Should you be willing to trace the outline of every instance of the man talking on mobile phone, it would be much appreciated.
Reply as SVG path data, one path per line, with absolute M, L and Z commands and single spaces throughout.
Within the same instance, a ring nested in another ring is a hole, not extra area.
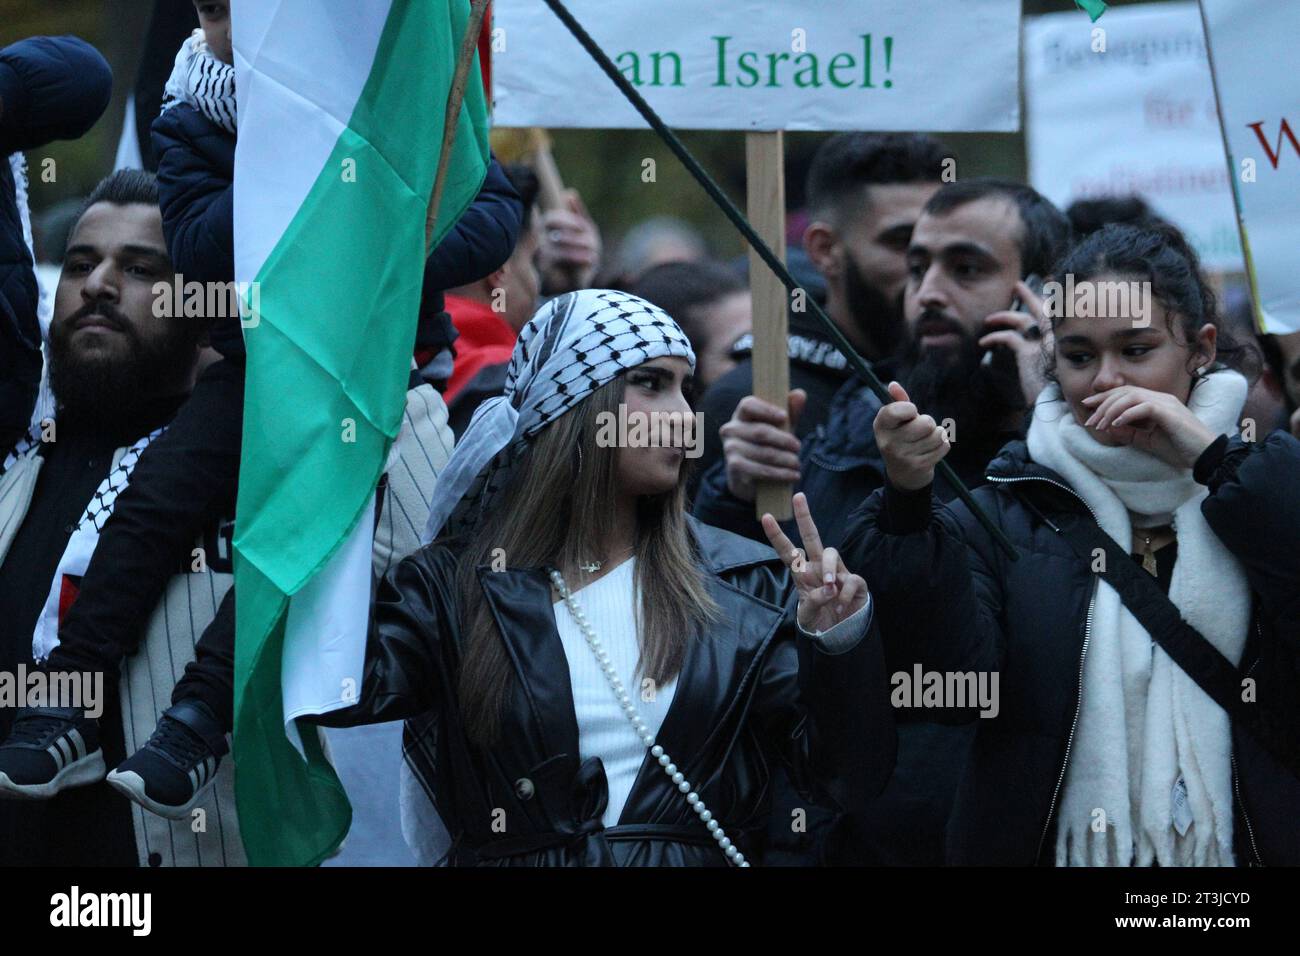
M 1024 415 L 1043 386 L 1043 298 L 1021 278 L 1046 276 L 1069 243 L 1071 230 L 1065 215 L 1032 188 L 1007 180 L 973 179 L 943 186 L 925 203 L 907 248 L 903 307 L 907 333 L 899 354 L 899 380 L 916 406 L 945 429 L 954 449 L 947 458 L 968 486 L 982 484 L 984 468 L 1005 442 L 1023 436 Z M 763 532 L 752 508 L 757 480 L 791 481 L 807 495 L 813 516 L 837 546 L 847 528 L 847 516 L 884 481 L 884 469 L 869 426 L 881 403 L 862 380 L 853 375 L 833 397 L 825 424 L 801 440 L 784 429 L 787 418 L 797 420 L 805 399 L 800 388 L 790 392 L 789 409 L 780 409 L 751 395 L 743 399 L 722 431 L 726 475 L 702 482 L 694 513 L 703 520 L 761 541 Z M 936 489 L 945 500 L 951 489 Z M 798 534 L 791 522 L 787 534 Z
M 952 447 L 947 459 L 968 487 L 984 483 L 984 468 L 1006 442 L 1023 436 L 1026 414 L 1042 386 L 1044 301 L 1022 278 L 1047 275 L 1069 244 L 1072 229 L 1063 213 L 1031 187 L 1002 179 L 973 179 L 943 186 L 927 201 L 916 224 L 906 254 L 907 274 L 903 303 L 908 336 L 900 352 L 899 390 L 923 413 L 918 422 L 940 431 Z M 882 404 L 861 379 L 853 375 L 834 396 L 825 423 L 802 441 L 783 429 L 787 418 L 797 418 L 805 398 L 800 390 L 791 391 L 789 409 L 780 409 L 753 396 L 745 397 L 723 429 L 726 483 L 703 481 L 694 512 L 703 520 L 762 541 L 762 529 L 753 512 L 755 482 L 764 478 L 794 482 L 794 491 L 803 491 L 826 544 L 847 548 L 855 544 L 850 516 L 885 480 L 884 466 L 870 425 Z M 943 829 L 972 730 L 911 720 L 900 725 L 897 771 L 884 794 L 825 842 L 826 862 L 877 865 L 932 865 L 942 863 Z M 936 496 L 945 501 L 954 494 L 945 484 L 934 487 Z M 790 523 L 785 533 L 797 540 L 797 529 Z

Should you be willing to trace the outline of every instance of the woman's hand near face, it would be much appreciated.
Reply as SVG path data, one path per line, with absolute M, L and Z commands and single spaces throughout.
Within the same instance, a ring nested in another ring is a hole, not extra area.
M 792 499 L 794 514 L 806 551 L 795 547 L 770 513 L 763 515 L 762 524 L 774 549 L 788 567 L 799 594 L 797 617 L 799 625 L 808 632 L 823 632 L 860 610 L 866 603 L 868 590 L 865 579 L 848 571 L 835 548 L 823 548 L 804 493 L 797 493 Z
M 1141 448 L 1177 467 L 1191 468 L 1202 453 L 1216 438 L 1185 404 L 1172 394 L 1126 385 L 1082 398 L 1082 403 L 1093 411 L 1084 423 L 1084 427 L 1106 432 L 1122 443 Z

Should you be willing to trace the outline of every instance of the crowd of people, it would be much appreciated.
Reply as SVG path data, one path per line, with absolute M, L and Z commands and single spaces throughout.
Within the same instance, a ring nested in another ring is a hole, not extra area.
M 458 865 L 1242 865 L 1300 860 L 1300 627 L 1300 342 L 1256 333 L 1248 301 L 1224 304 L 1187 240 L 1134 195 L 1058 208 L 1026 183 L 948 176 L 954 151 L 926 133 L 839 133 L 822 142 L 809 171 L 795 274 L 891 394 L 884 404 L 797 296 L 789 306 L 789 401 L 754 396 L 750 294 L 743 263 L 719 260 L 690 225 L 665 217 L 633 225 L 611 246 L 575 191 L 545 210 L 534 170 L 494 159 L 476 199 L 427 259 L 402 426 L 378 486 L 369 643 L 355 705 L 311 719 L 324 727 L 404 720 L 403 831 L 421 863 Z M 152 133 L 158 171 L 117 170 L 87 196 L 70 225 L 44 336 L 21 154 L 87 132 L 109 104 L 112 76 L 100 54 L 77 38 L 31 37 L 0 50 L 0 204 L 0 673 L 39 672 L 54 686 L 104 686 L 97 706 L 50 701 L 0 709 L 0 862 L 228 866 L 243 863 L 231 752 L 236 650 L 232 564 L 248 335 L 236 317 L 159 317 L 153 288 L 160 281 L 232 282 L 236 116 L 228 5 L 196 1 L 197 28 L 181 49 Z M 704 426 L 698 458 L 681 441 L 603 442 L 602 417 L 698 415 Z M 1069 276 L 1074 289 L 1136 283 L 1150 299 L 1059 298 L 1048 288 Z M 791 487 L 793 519 L 755 514 L 762 482 Z M 953 676 L 991 684 L 996 701 L 952 697 Z M 898 693 L 912 676 L 938 674 L 938 693 Z M 943 461 L 973 493 L 967 502 L 935 471 Z

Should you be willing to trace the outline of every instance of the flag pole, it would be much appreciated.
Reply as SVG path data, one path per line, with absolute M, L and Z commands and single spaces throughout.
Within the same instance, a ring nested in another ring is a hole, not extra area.
M 470 0 L 470 14 L 457 59 L 455 71 L 447 103 L 439 161 L 426 218 L 426 253 L 432 252 L 431 245 L 444 189 L 451 151 L 455 136 L 470 68 L 477 45 L 488 0 Z

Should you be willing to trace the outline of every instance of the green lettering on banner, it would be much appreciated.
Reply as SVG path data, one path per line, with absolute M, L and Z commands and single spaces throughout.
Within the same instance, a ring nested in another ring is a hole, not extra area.
M 715 35 L 710 38 L 715 44 L 716 71 L 712 86 L 727 88 L 733 85 L 747 89 L 762 85 L 766 88 L 782 88 L 792 72 L 793 86 L 802 89 L 820 89 L 823 85 L 822 75 L 823 63 L 816 53 L 764 52 L 749 50 L 738 53 L 735 58 L 736 73 L 732 84 L 728 60 L 730 35 Z M 635 51 L 625 51 L 614 57 L 615 64 L 631 84 L 638 87 L 685 87 L 682 53 L 675 51 L 654 51 L 646 53 L 648 76 L 642 77 L 642 55 Z M 861 80 L 849 79 L 850 73 L 858 68 L 859 59 L 854 53 L 842 51 L 830 57 L 825 64 L 825 73 L 830 85 L 840 89 L 853 88 L 878 89 L 873 77 L 873 33 L 857 34 L 862 43 Z M 882 37 L 884 56 L 884 74 L 888 77 L 892 64 L 892 36 Z M 888 90 L 894 84 L 887 77 L 880 86 Z
M 856 64 L 854 58 L 851 54 L 845 53 L 840 53 L 832 57 L 828 65 L 827 74 L 831 84 L 839 88 L 846 88 L 852 86 L 852 82 L 840 82 L 836 77 L 837 70 L 841 68 L 850 69 Z M 841 60 L 846 61 L 841 64 Z
M 790 59 L 790 54 L 783 52 L 779 53 L 768 53 L 767 55 L 769 62 L 769 79 L 767 86 L 772 87 L 776 87 L 780 85 L 777 81 L 777 63 L 781 61 Z
M 653 64 L 653 80 L 651 85 L 656 86 L 662 85 L 660 78 L 660 64 L 662 59 L 666 57 L 672 57 L 674 73 L 674 80 L 670 85 L 679 87 L 684 85 L 682 81 L 682 66 L 680 56 L 675 52 L 654 52 L 650 54 Z
M 730 38 L 729 36 L 714 36 L 711 38 L 717 42 L 717 80 L 711 85 L 716 86 L 726 87 L 730 85 L 726 81 L 726 55 L 725 51 L 726 43 Z
M 797 87 L 806 88 L 811 87 L 819 89 L 822 85 L 819 78 L 818 61 L 815 55 L 810 53 L 803 53 L 795 58 L 795 62 L 806 60 L 806 64 L 798 69 L 794 76 L 794 83 Z M 811 73 L 811 80 L 805 82 L 802 78 Z
M 615 56 L 615 62 L 621 71 L 631 84 L 638 87 L 641 85 L 640 70 L 640 60 L 638 55 L 632 51 L 626 51 Z M 625 57 L 631 57 L 630 68 L 631 72 L 629 74 L 629 66 L 623 63 Z
M 739 70 L 749 75 L 751 81 L 747 83 L 742 79 L 738 77 L 737 84 L 742 87 L 749 88 L 757 85 L 759 78 L 759 74 L 755 65 L 757 61 L 758 55 L 755 51 L 746 51 L 738 56 L 737 65 Z M 746 62 L 746 58 L 749 58 L 749 63 Z

